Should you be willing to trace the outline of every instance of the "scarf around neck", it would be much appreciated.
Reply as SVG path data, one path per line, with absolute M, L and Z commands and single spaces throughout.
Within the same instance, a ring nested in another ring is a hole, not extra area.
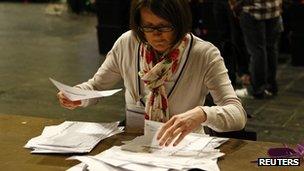
M 168 99 L 164 84 L 171 79 L 173 75 L 177 70 L 179 66 L 180 60 L 186 47 L 187 47 L 188 41 L 187 37 L 185 37 L 178 46 L 176 46 L 159 56 L 156 51 L 148 44 L 141 43 L 140 48 L 141 65 L 142 67 L 139 73 L 138 73 L 145 85 L 149 92 L 146 97 L 145 108 L 145 119 L 161 122 L 165 122 L 169 120 L 170 117 L 168 105 Z

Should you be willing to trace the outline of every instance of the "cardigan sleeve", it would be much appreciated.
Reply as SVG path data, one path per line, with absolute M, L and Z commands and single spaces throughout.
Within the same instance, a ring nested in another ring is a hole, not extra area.
M 204 83 L 209 90 L 214 102 L 218 106 L 202 106 L 203 111 L 206 112 L 207 120 L 202 124 L 218 132 L 223 132 L 240 130 L 244 128 L 247 120 L 246 113 L 242 105 L 240 99 L 236 95 L 228 76 L 226 67 L 225 67 L 223 59 L 220 55 L 219 50 L 212 45 L 210 45 L 206 53 L 207 64 L 207 70 L 204 77 Z
M 122 40 L 118 39 L 111 50 L 109 52 L 106 56 L 105 60 L 103 63 L 91 79 L 88 80 L 88 81 L 75 86 L 76 87 L 87 90 L 104 90 L 112 88 L 117 82 L 121 80 L 121 72 L 119 62 L 120 52 L 122 49 L 121 45 L 121 41 Z M 90 99 L 82 100 L 81 107 L 85 107 L 92 104 L 96 104 L 99 100 L 98 98 L 92 98 L 94 99 Z

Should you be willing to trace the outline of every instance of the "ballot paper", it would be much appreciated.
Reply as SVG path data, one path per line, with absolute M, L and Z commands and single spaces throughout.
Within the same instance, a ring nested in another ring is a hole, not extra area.
M 172 145 L 168 147 L 159 146 L 156 137 L 157 132 L 162 124 L 154 121 L 145 121 L 145 134 L 130 141 L 122 142 L 126 144 L 119 146 L 115 146 L 95 156 L 74 156 L 67 159 L 81 161 L 82 163 L 69 169 L 69 171 L 86 170 L 94 171 L 103 167 L 103 170 L 167 170 L 172 169 L 181 170 L 185 170 L 193 168 L 198 168 L 204 170 L 219 170 L 217 163 L 218 158 L 225 154 L 219 151 L 221 150 L 213 148 L 219 146 L 228 140 L 227 138 L 223 138 L 211 137 L 207 135 L 197 134 L 192 133 L 188 135 L 182 140 L 180 144 L 174 147 Z
M 94 98 L 105 97 L 110 96 L 122 90 L 123 89 L 117 89 L 101 91 L 88 90 L 84 90 L 76 87 L 72 87 L 59 82 L 51 78 L 49 78 L 52 83 L 61 91 L 62 91 L 64 95 L 72 101 L 82 100 L 87 99 Z
M 159 146 L 159 142 L 156 138 L 158 129 L 164 124 L 162 123 L 148 120 L 146 121 L 145 122 L 145 126 L 144 130 L 145 130 L 144 136 L 141 136 L 137 137 L 131 141 L 127 142 L 125 142 L 126 144 L 122 146 L 123 151 L 124 150 L 136 152 L 143 152 L 147 150 L 151 152 L 152 151 L 155 153 L 163 154 L 188 153 L 192 153 L 189 155 L 193 155 L 195 153 L 199 153 L 202 148 L 203 147 L 207 146 L 213 138 L 208 136 L 204 134 L 196 134 L 192 133 L 187 136 L 176 146 L 172 146 L 172 144 L 167 147 Z M 173 140 L 172 143 L 174 142 Z
M 82 122 L 74 121 L 66 121 L 59 125 L 46 126 L 40 136 L 30 139 L 24 147 L 32 149 L 31 153 L 86 153 L 91 151 L 96 145 L 100 141 L 113 135 L 123 132 L 123 127 L 118 127 L 119 122 L 105 123 Z
M 172 169 L 181 170 L 185 170 L 193 168 L 199 168 L 205 170 L 219 170 L 217 164 L 217 159 L 212 159 L 208 158 L 208 154 L 213 154 L 207 151 L 205 157 L 201 157 L 187 156 L 189 157 L 173 155 L 163 156 L 156 155 L 152 153 L 137 153 L 121 150 L 121 147 L 115 146 L 95 156 L 74 156 L 67 159 L 72 160 L 78 160 L 84 163 L 85 165 L 81 164 L 82 168 L 78 165 L 69 169 L 73 170 L 76 168 L 83 170 L 83 167 L 87 167 L 87 170 L 93 170 L 101 165 L 105 165 L 110 168 L 112 168 L 108 170 L 114 169 L 119 170 L 137 170 L 142 167 L 147 169 L 139 169 L 142 170 L 165 170 Z

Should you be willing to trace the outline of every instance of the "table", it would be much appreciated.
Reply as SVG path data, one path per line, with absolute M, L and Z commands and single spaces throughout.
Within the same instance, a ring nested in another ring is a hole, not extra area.
M 56 119 L 44 118 L 15 115 L 0 114 L 0 164 L 1 170 L 10 171 L 22 170 L 23 171 L 50 171 L 65 170 L 77 164 L 77 161 L 65 160 L 65 159 L 73 154 L 30 154 L 30 150 L 23 148 L 27 141 L 32 138 L 41 134 L 42 131 L 45 126 L 59 124 L 64 120 Z M 253 170 L 304 170 L 303 162 L 299 167 L 259 167 L 254 163 L 250 163 L 260 157 L 267 157 L 267 149 L 271 147 L 282 147 L 281 143 L 253 141 L 231 139 L 220 147 L 220 148 L 226 155 L 219 159 L 218 163 L 221 170 L 227 171 L 246 170 L 246 171 Z M 131 134 L 123 133 L 103 140 L 88 154 L 95 155 L 106 149 L 107 149 L 114 145 L 121 145 L 121 140 L 129 140 L 135 137 L 135 134 Z

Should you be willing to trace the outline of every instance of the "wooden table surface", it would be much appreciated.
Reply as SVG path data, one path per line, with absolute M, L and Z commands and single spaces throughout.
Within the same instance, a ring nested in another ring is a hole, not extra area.
M 65 170 L 77 164 L 77 161 L 65 160 L 67 158 L 73 154 L 30 154 L 30 150 L 23 148 L 27 141 L 32 138 L 41 134 L 44 127 L 50 125 L 61 124 L 63 120 L 13 115 L 0 114 L 0 166 L 1 170 L 10 171 L 15 171 L 19 170 L 26 171 L 48 171 Z M 304 170 L 303 162 L 300 167 L 259 167 L 254 163 L 250 163 L 258 158 L 267 157 L 267 150 L 271 147 L 282 147 L 281 143 L 240 140 L 236 139 L 231 139 L 220 147 L 220 148 L 226 155 L 220 158 L 218 163 L 221 170 L 233 171 L 240 170 Z M 99 153 L 104 150 L 109 148 L 114 145 L 121 145 L 121 140 L 129 140 L 135 137 L 135 135 L 123 133 L 106 139 L 101 141 L 89 154 L 94 155 Z

